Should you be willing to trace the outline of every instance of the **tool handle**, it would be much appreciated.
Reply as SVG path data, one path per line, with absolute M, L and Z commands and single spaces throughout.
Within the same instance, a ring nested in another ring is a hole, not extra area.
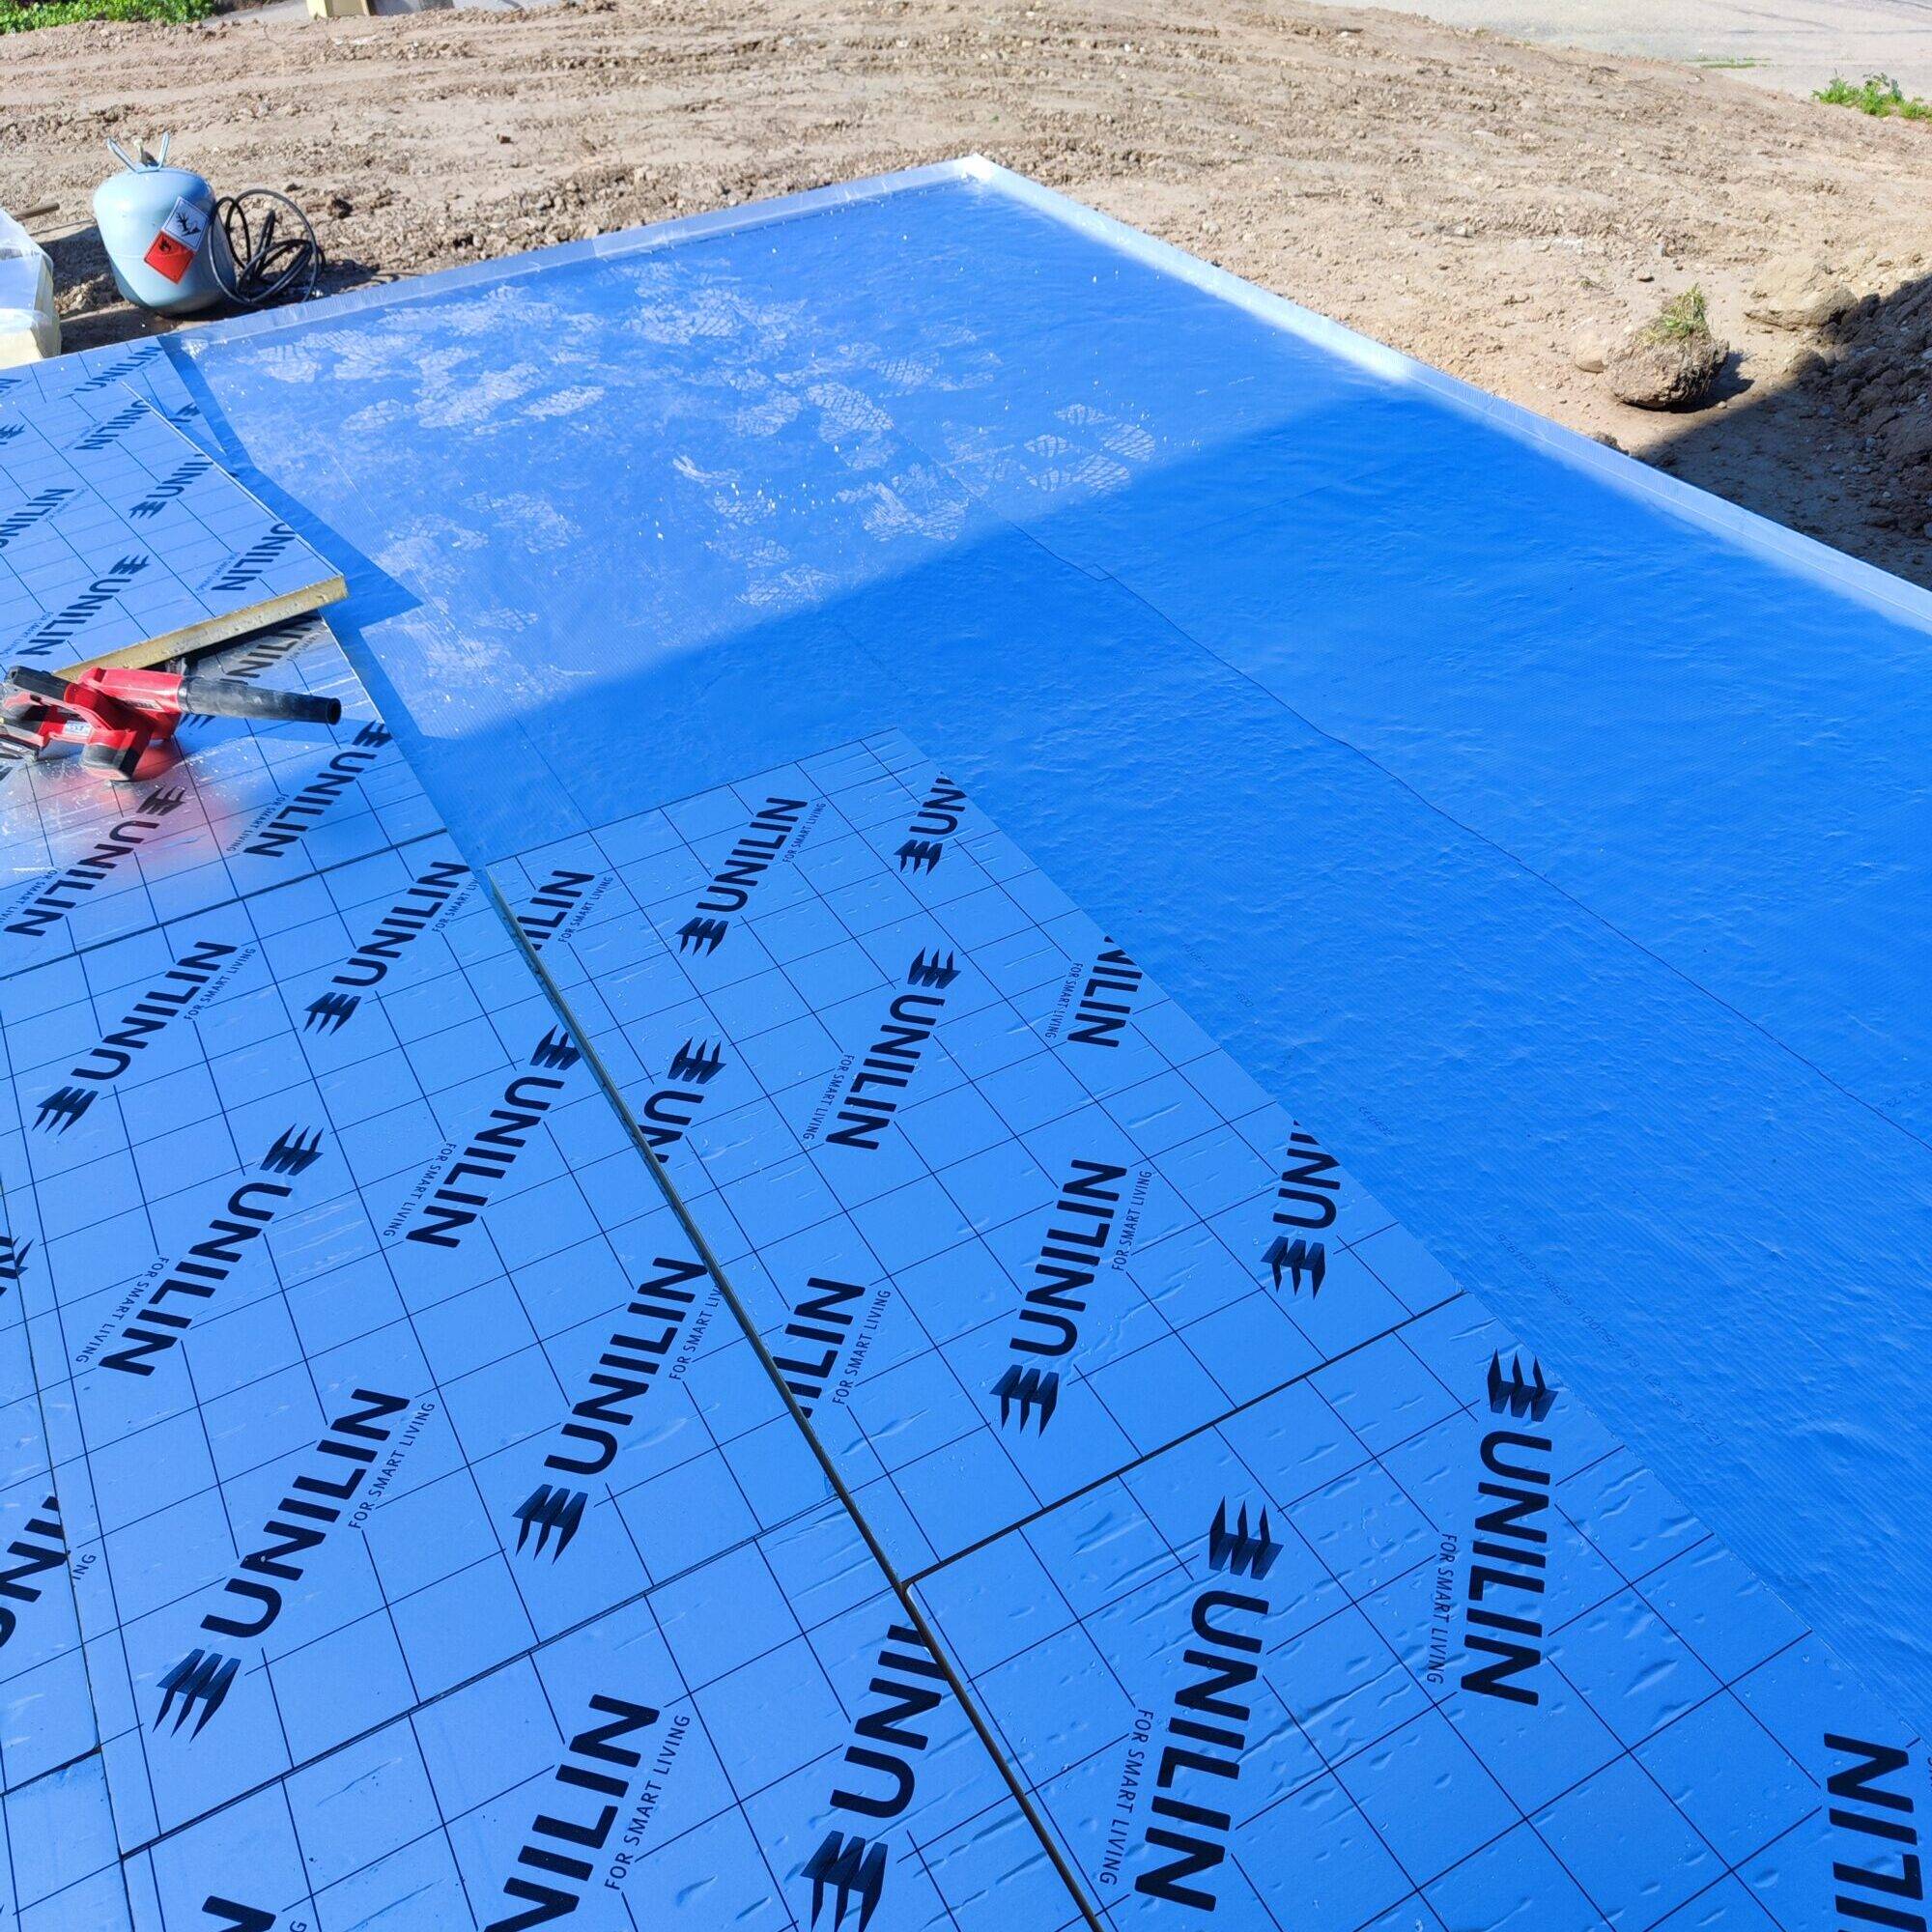
M 339 699 L 308 694 L 269 690 L 242 680 L 185 675 L 181 680 L 176 701 L 182 712 L 213 716 L 298 722 L 332 725 L 340 721 L 342 709 Z

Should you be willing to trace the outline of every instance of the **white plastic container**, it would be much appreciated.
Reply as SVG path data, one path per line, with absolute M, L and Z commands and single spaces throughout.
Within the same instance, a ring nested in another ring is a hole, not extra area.
M 60 326 L 54 303 L 53 278 L 48 258 L 18 222 L 0 210 L 0 369 L 60 354 Z

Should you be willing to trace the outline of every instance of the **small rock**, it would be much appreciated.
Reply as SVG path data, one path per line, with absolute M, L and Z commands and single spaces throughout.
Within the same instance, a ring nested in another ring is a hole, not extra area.
M 1607 347 L 1601 335 L 1592 332 L 1579 335 L 1573 346 L 1573 365 L 1580 371 L 1593 374 L 1602 373 L 1606 366 Z
M 1858 300 L 1850 287 L 1833 277 L 1824 263 L 1784 263 L 1767 270 L 1751 288 L 1747 308 L 1747 317 L 1766 326 L 1791 331 L 1821 328 L 1841 318 Z
M 1614 396 L 1633 407 L 1654 410 L 1685 409 L 1703 401 L 1729 353 L 1727 347 L 1705 329 L 1662 338 L 1643 327 L 1629 333 L 1610 355 L 1605 374 Z
M 1605 431 L 1592 433 L 1590 440 L 1607 448 L 1620 453 L 1626 453 L 1624 446 L 1614 435 Z
M 1888 459 L 1901 469 L 1932 461 L 1932 422 L 1917 412 L 1900 418 L 1888 427 L 1883 439 Z
M 330 196 L 327 205 L 328 215 L 337 218 L 345 218 L 354 213 L 354 205 L 348 196 L 337 193 Z

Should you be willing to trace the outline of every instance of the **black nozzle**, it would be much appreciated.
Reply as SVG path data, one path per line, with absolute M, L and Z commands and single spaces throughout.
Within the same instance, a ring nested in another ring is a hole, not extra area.
M 177 701 L 180 711 L 213 716 L 336 724 L 343 710 L 338 698 L 266 689 L 242 680 L 213 677 L 183 676 Z
M 69 685 L 69 679 L 23 665 L 10 667 L 6 676 L 8 684 L 19 692 L 57 702 L 65 702 Z

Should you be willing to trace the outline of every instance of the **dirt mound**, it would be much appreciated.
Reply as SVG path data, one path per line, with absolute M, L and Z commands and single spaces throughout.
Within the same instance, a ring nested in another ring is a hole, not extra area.
M 1932 517 L 1932 279 L 1920 278 L 1885 296 L 1866 296 L 1823 332 L 1819 348 L 1802 368 L 1802 387 L 1816 406 L 1834 413 L 1849 432 L 1866 441 L 1881 463 L 1895 470 L 1897 482 L 1913 494 L 1892 508 L 1899 524 L 1921 509 L 1920 526 Z

